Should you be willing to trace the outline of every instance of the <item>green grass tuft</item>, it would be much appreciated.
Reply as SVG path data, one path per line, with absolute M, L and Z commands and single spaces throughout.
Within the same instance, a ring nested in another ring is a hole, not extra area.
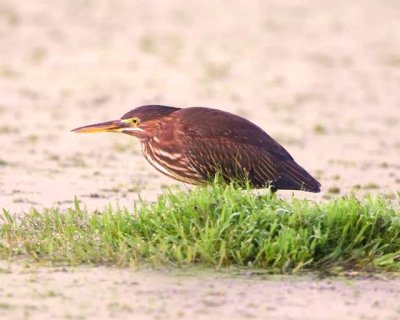
M 234 187 L 214 184 L 208 187 L 196 188 L 188 192 L 181 191 L 162 194 L 154 204 L 141 203 L 131 212 L 125 209 L 114 209 L 110 207 L 101 212 L 87 212 L 81 209 L 77 200 L 74 207 L 64 211 L 49 209 L 42 211 L 32 210 L 20 218 L 16 218 L 4 210 L 0 218 L 0 257 L 7 258 L 23 255 L 41 261 L 66 264 L 98 263 L 122 266 L 144 262 L 156 265 L 179 265 L 200 264 L 217 267 L 230 266 L 247 266 L 267 269 L 271 272 L 282 273 L 291 273 L 301 270 L 340 271 L 345 269 L 360 270 L 400 270 L 400 214 L 397 205 L 382 197 L 368 196 L 361 200 L 354 197 L 342 198 L 319 204 L 311 201 L 294 199 L 283 200 L 269 193 L 259 196 L 248 190 L 241 190 Z

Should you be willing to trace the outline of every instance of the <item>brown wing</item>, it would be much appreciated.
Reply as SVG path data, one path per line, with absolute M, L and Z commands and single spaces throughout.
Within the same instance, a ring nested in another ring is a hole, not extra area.
M 277 142 L 262 129 L 248 120 L 234 114 L 214 109 L 199 107 L 193 107 L 179 110 L 175 113 L 177 118 L 179 117 L 179 122 L 175 124 L 187 135 L 193 135 L 194 138 L 215 139 L 224 139 L 232 143 L 236 143 L 255 146 L 267 150 L 276 157 L 280 159 L 293 159 L 289 153 Z
M 218 110 L 198 107 L 178 110 L 179 120 L 176 124 L 183 134 L 180 138 L 183 144 L 187 157 L 192 168 L 206 180 L 213 178 L 217 172 L 221 173 L 226 180 L 239 180 L 245 177 L 256 187 L 261 188 L 270 185 L 275 189 L 303 190 L 314 192 L 320 192 L 320 184 L 311 175 L 295 162 L 289 153 L 277 142 L 260 128 L 244 118 Z
M 258 147 L 251 145 L 236 143 L 223 139 L 203 139 L 200 137 L 195 138 L 187 136 L 186 145 L 186 156 L 190 165 L 194 171 L 201 175 L 204 180 L 212 180 L 218 172 L 227 181 L 243 181 L 248 180 L 254 187 L 259 188 L 270 186 L 274 189 L 299 190 L 318 192 L 320 184 L 293 160 L 287 159 L 282 161 L 278 159 L 268 151 Z
M 186 155 L 192 168 L 203 177 L 204 180 L 212 180 L 218 172 L 227 181 L 245 181 L 247 178 L 254 187 L 264 187 L 279 179 L 280 174 L 278 169 L 265 152 L 261 152 L 258 148 L 250 145 L 232 143 L 226 140 L 204 139 L 190 139 L 186 145 Z

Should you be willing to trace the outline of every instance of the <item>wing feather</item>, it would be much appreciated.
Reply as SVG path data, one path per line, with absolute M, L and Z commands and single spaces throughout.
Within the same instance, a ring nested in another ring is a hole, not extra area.
M 203 139 L 193 139 L 186 144 L 186 155 L 192 168 L 206 180 L 213 179 L 218 172 L 228 181 L 236 180 L 241 181 L 245 181 L 245 179 L 249 179 L 251 183 L 258 187 L 266 186 L 280 177 L 279 169 L 270 155 L 265 151 L 255 146 L 237 143 L 233 144 L 227 140 L 223 139 L 215 140 L 217 139 Z
M 296 163 L 289 153 L 277 142 L 260 128 L 249 121 L 245 119 L 229 113 L 212 109 L 199 107 L 183 109 L 176 112 L 180 119 L 174 124 L 180 133 L 178 138 L 181 142 L 191 169 L 200 175 L 204 181 L 212 179 L 217 173 L 221 173 L 226 180 L 235 180 L 248 179 L 253 186 L 258 188 L 270 186 L 274 189 L 305 190 L 319 193 L 320 185 L 309 173 Z

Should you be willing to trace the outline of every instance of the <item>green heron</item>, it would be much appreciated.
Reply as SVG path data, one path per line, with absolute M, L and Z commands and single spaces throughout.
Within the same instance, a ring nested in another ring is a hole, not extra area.
M 123 115 L 121 119 L 76 128 L 71 131 L 84 133 L 99 132 L 119 132 L 134 136 L 140 140 L 144 156 L 158 171 L 170 177 L 183 182 L 193 184 L 204 184 L 220 175 L 227 183 L 233 181 L 248 182 L 251 187 L 258 188 L 270 187 L 274 191 L 281 189 L 320 192 L 320 183 L 301 167 L 283 147 L 260 128 L 251 122 L 239 116 L 226 112 L 214 109 L 201 107 L 181 108 L 159 105 L 144 105 L 136 108 Z

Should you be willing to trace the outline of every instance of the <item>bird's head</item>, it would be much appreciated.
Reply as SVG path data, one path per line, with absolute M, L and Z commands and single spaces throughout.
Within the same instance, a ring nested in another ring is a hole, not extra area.
M 158 105 L 147 105 L 138 107 L 130 111 L 121 117 L 121 119 L 98 123 L 77 128 L 72 130 L 73 132 L 82 133 L 111 132 L 119 132 L 131 135 L 139 138 L 140 139 L 146 139 L 151 137 L 164 118 L 174 112 L 180 110 L 180 108 Z

